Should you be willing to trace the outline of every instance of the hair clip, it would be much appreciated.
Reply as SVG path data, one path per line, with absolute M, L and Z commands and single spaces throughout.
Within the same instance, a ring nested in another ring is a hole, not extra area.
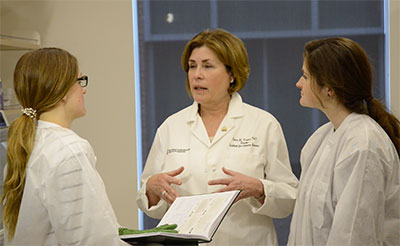
M 36 117 L 36 113 L 37 111 L 31 108 L 25 108 L 21 110 L 23 114 L 24 114 L 32 119 L 34 119 Z

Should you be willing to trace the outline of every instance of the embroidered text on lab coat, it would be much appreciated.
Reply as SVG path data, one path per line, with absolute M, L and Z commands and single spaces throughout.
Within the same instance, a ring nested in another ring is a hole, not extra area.
M 229 145 L 229 147 L 241 148 L 246 147 L 259 147 L 259 144 L 256 143 L 257 139 L 257 137 L 249 137 L 237 138 L 233 137 L 231 142 Z
M 185 153 L 189 151 L 190 149 L 191 148 L 187 148 L 185 149 L 168 149 L 167 151 L 167 155 L 173 153 Z

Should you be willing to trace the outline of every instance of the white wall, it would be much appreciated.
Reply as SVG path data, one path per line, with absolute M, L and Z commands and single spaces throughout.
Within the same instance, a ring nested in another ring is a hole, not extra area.
M 81 72 L 89 76 L 89 84 L 85 99 L 85 103 L 88 113 L 86 117 L 76 120 L 71 128 L 91 143 L 98 158 L 97 167 L 105 183 L 108 194 L 118 218 L 120 224 L 132 228 L 137 228 L 137 209 L 135 198 L 137 190 L 136 173 L 136 147 L 135 116 L 134 83 L 133 44 L 131 0 L 80 0 L 12 1 L 0 0 L 1 32 L 10 29 L 25 29 L 39 31 L 42 41 L 42 47 L 49 46 L 59 47 L 67 50 L 78 58 Z M 2 51 L 0 71 L 6 87 L 12 87 L 12 80 L 11 71 L 22 51 Z
M 390 75 L 391 87 L 390 85 L 391 91 L 390 93 L 391 97 L 391 110 L 399 120 L 400 118 L 400 44 L 400 0 L 390 0 L 390 5 L 389 13 L 390 17 Z

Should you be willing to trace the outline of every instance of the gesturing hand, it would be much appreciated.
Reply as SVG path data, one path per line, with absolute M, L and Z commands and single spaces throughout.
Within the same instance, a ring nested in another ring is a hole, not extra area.
M 149 207 L 156 205 L 162 198 L 169 203 L 172 203 L 175 199 L 175 198 L 179 196 L 178 192 L 173 188 L 170 184 L 181 185 L 181 180 L 174 177 L 182 173 L 185 167 L 181 167 L 177 169 L 169 172 L 157 174 L 152 176 L 147 180 L 146 187 L 146 194 L 149 200 Z
M 210 185 L 225 185 L 225 187 L 219 189 L 215 192 L 221 192 L 235 190 L 241 190 L 241 192 L 237 198 L 235 202 L 248 197 L 254 197 L 258 200 L 264 196 L 264 188 L 262 183 L 259 179 L 252 177 L 224 168 L 222 168 L 223 172 L 231 177 L 230 178 L 218 179 L 211 180 L 207 183 Z M 264 201 L 259 201 L 262 203 Z

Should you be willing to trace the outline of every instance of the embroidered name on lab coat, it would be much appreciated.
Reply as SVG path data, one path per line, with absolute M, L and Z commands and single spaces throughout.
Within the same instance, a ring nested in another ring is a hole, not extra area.
M 173 153 L 185 153 L 189 151 L 191 149 L 189 148 L 185 149 L 168 149 L 167 151 L 167 155 Z
M 237 138 L 233 137 L 231 143 L 228 145 L 231 147 L 239 148 L 248 147 L 259 147 L 259 144 L 255 143 L 257 142 L 257 137 L 253 137 Z

